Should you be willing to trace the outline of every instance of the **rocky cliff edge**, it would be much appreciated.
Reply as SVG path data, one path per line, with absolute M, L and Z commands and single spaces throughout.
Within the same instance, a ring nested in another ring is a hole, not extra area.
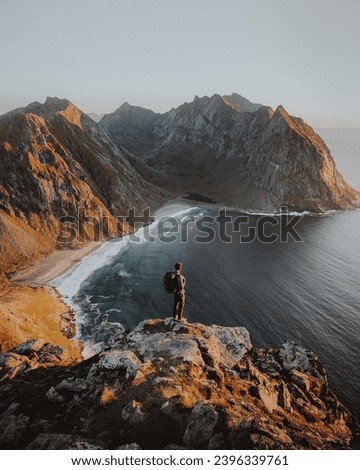
M 269 449 L 349 449 L 353 444 L 354 438 L 352 417 L 328 388 L 326 373 L 318 358 L 311 352 L 292 342 L 287 342 L 278 349 L 253 349 L 247 329 L 175 322 L 171 319 L 155 319 L 142 322 L 131 331 L 121 332 L 108 349 L 77 364 L 64 364 L 61 348 L 39 341 L 31 340 L 0 356 L 0 448 L 53 449 Z

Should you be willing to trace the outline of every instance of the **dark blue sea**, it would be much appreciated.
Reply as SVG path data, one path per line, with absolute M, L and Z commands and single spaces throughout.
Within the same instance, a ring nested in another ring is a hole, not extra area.
M 142 229 L 134 236 L 106 243 L 66 274 L 52 282 L 77 312 L 79 335 L 89 345 L 88 350 L 107 340 L 123 327 L 133 326 L 146 318 L 171 316 L 172 296 L 166 293 L 162 285 L 163 274 L 172 269 L 175 262 L 180 260 L 184 265 L 184 274 L 187 280 L 187 303 L 184 313 L 189 321 L 230 326 L 245 326 L 249 331 L 255 347 L 278 347 L 288 338 L 316 352 L 327 369 L 331 388 L 352 413 L 359 419 L 360 413 L 360 211 L 336 212 L 320 216 L 309 215 L 269 216 L 244 214 L 236 210 L 227 209 L 226 213 L 219 213 L 219 207 L 184 201 L 170 204 L 160 210 L 155 223 Z M 325 140 L 346 180 L 360 190 L 360 130 L 319 130 L 320 134 Z

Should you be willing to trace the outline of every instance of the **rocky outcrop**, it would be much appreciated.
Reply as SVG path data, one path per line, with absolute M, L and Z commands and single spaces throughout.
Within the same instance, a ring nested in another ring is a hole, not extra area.
M 68 247 L 87 240 L 127 233 L 129 227 L 119 218 L 127 215 L 127 210 L 133 207 L 140 209 L 149 206 L 157 206 L 165 193 L 146 180 L 134 167 L 127 157 L 98 126 L 93 120 L 68 101 L 49 97 L 44 104 L 35 103 L 0 117 L 0 245 L 1 272 L 14 270 L 54 250 L 60 242 Z M 65 228 L 73 222 L 73 229 Z M 78 228 L 78 234 L 74 235 L 74 229 Z
M 227 96 L 195 97 L 193 102 L 184 104 L 162 115 L 156 114 L 149 110 L 131 106 L 127 103 L 112 114 L 106 115 L 100 122 L 100 126 L 119 144 L 125 146 L 143 158 L 150 166 L 174 176 L 173 187 L 180 191 L 195 192 L 224 204 L 236 206 L 246 210 L 277 211 L 283 206 L 287 206 L 290 210 L 319 212 L 330 209 L 350 209 L 360 205 L 359 193 L 347 185 L 338 171 L 330 152 L 325 143 L 303 120 L 290 116 L 281 105 L 274 111 L 269 107 L 254 104 L 237 94 Z
M 352 418 L 328 388 L 326 374 L 318 358 L 311 352 L 289 341 L 278 349 L 259 350 L 252 347 L 247 329 L 182 323 L 167 319 L 144 321 L 131 331 L 121 332 L 111 346 L 99 354 L 74 366 L 57 366 L 62 351 L 56 347 L 36 342 L 28 342 L 7 354 L 0 355 L 0 447 L 7 448 L 50 449 L 138 449 L 347 449 L 353 445 Z

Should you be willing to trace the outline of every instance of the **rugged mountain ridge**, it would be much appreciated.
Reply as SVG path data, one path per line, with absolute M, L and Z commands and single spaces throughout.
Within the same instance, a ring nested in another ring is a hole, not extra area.
M 174 322 L 171 318 L 163 320 L 157 319 L 144 321 L 131 331 L 120 331 L 109 348 L 87 360 L 74 365 L 65 364 L 61 348 L 36 340 L 28 341 L 8 353 L 0 354 L 0 447 L 16 449 L 140 449 L 346 449 L 356 446 L 357 433 L 351 416 L 328 388 L 326 373 L 319 360 L 313 353 L 289 341 L 277 349 L 253 349 L 247 329 Z
M 118 144 L 123 145 L 144 159 L 147 164 L 174 177 L 176 190 L 194 192 L 194 186 L 200 194 L 225 204 L 232 205 L 248 210 L 276 211 L 285 205 L 291 210 L 320 212 L 331 209 L 349 209 L 360 206 L 360 194 L 347 184 L 337 169 L 330 152 L 324 141 L 302 119 L 290 116 L 281 105 L 275 111 L 270 107 L 252 103 L 239 95 L 234 94 L 226 96 L 197 97 L 190 103 L 186 103 L 164 114 L 157 114 L 145 109 L 124 104 L 115 113 L 105 115 L 99 124 Z
M 14 270 L 55 249 L 62 226 L 58 219 L 67 217 L 66 221 L 78 219 L 80 209 L 84 220 L 80 223 L 81 239 L 85 241 L 98 237 L 123 234 L 128 231 L 127 224 L 117 220 L 116 216 L 126 216 L 129 209 L 133 207 L 140 209 L 149 205 L 157 205 L 165 193 L 146 180 L 134 167 L 125 153 L 119 149 L 94 121 L 68 101 L 49 97 L 44 104 L 35 102 L 24 108 L 18 109 L 0 117 L 0 211 L 1 265 L 2 271 Z M 79 241 L 77 237 L 71 242 L 74 246 Z M 64 242 L 69 243 L 69 237 L 64 237 Z
M 336 167 L 329 150 L 319 136 L 299 118 L 291 117 L 281 106 L 275 110 L 249 101 L 237 94 L 198 98 L 166 113 L 161 114 L 125 103 L 114 113 L 103 117 L 99 125 L 68 101 L 49 97 L 43 105 L 36 102 L 0 117 L 0 202 L 1 272 L 13 271 L 54 250 L 62 227 L 58 220 L 64 217 L 79 218 L 78 210 L 82 207 L 85 221 L 81 224 L 81 241 L 97 237 L 127 233 L 127 224 L 119 223 L 115 216 L 124 216 L 131 207 L 157 206 L 161 200 L 182 192 L 196 193 L 227 205 L 232 205 L 248 210 L 275 211 L 286 205 L 290 210 L 323 211 L 329 209 L 352 209 L 360 204 L 359 193 L 346 184 Z M 66 243 L 74 235 L 65 228 L 64 236 Z

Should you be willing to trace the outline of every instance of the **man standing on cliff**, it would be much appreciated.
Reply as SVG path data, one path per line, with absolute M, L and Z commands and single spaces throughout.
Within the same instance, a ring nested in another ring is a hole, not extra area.
M 183 315 L 185 304 L 185 289 L 186 281 L 185 277 L 181 274 L 183 267 L 182 263 L 178 262 L 175 265 L 175 289 L 173 292 L 174 301 L 173 306 L 173 316 L 174 320 L 178 319 L 179 320 L 184 319 Z

